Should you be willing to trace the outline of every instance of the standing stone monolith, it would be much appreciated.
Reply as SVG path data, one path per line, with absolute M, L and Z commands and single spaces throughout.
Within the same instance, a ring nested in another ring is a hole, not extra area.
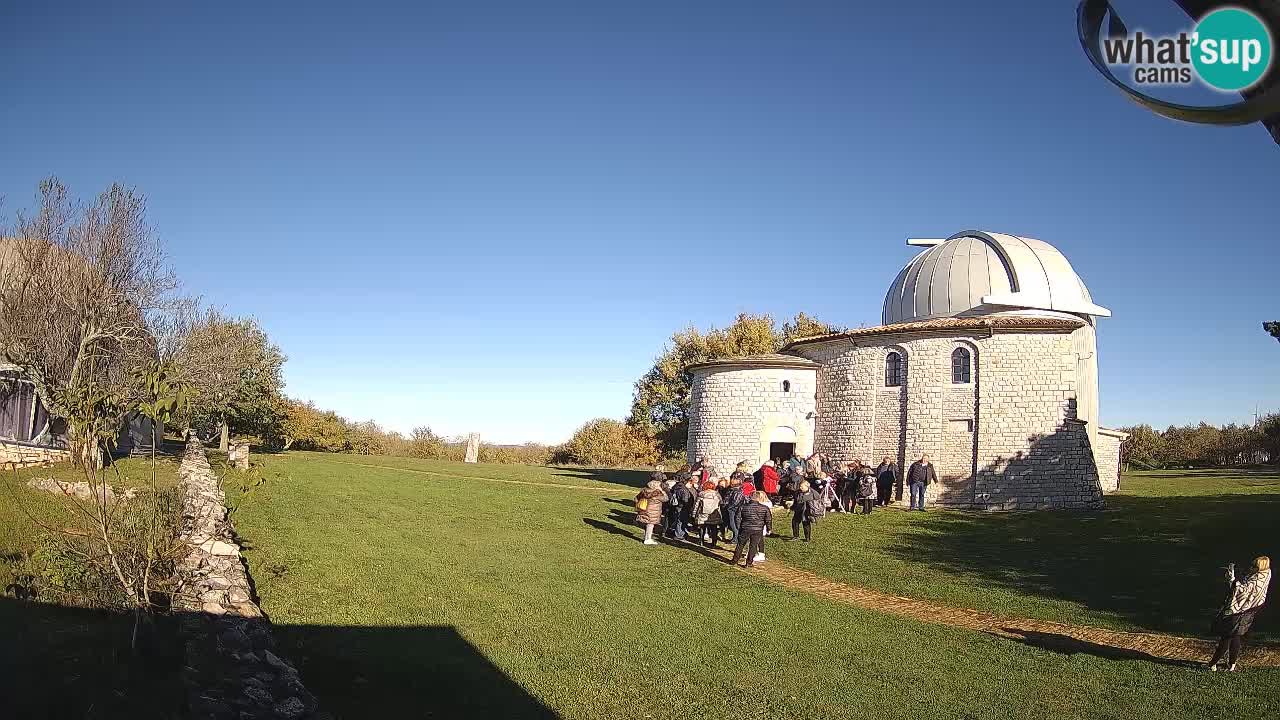
M 467 463 L 477 463 L 480 441 L 480 434 L 474 432 L 469 434 L 468 439 L 466 452 L 464 461 Z
M 241 470 L 248 470 L 250 466 L 249 459 L 249 442 L 245 441 L 235 441 L 230 444 L 228 455 L 228 459 L 235 468 Z

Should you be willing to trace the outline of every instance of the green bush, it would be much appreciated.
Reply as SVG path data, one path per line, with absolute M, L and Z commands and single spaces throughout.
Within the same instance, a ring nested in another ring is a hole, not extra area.
M 573 464 L 618 467 L 630 467 L 655 464 L 661 455 L 656 441 L 639 429 L 612 419 L 599 418 L 590 421 L 579 428 L 568 442 L 556 449 L 552 461 L 558 464 Z
M 130 603 L 106 556 L 106 545 L 89 526 L 40 531 L 35 550 L 15 571 L 15 575 L 28 580 L 24 591 L 44 600 L 70 606 L 121 609 L 131 608 Z M 173 575 L 175 558 L 164 550 L 172 546 L 178 531 L 180 519 L 179 495 L 176 487 L 161 490 L 139 492 L 131 499 L 120 501 L 114 509 L 118 519 L 111 525 L 111 547 L 117 562 L 126 574 L 134 574 L 144 565 L 149 550 L 162 556 L 151 570 L 152 588 L 166 592 L 168 579 Z

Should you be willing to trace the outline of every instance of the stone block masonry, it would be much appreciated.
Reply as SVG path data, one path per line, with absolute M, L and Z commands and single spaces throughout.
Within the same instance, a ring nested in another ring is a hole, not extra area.
M 1119 489 L 1120 481 L 1120 468 L 1119 464 L 1121 444 L 1129 437 L 1126 433 L 1100 427 L 1097 436 L 1096 454 L 1098 458 L 1098 475 L 1103 492 L 1109 493 Z
M 250 443 L 246 441 L 235 441 L 230 443 L 228 455 L 228 460 L 237 470 L 248 470 L 250 466 Z
M 190 439 L 179 469 L 182 497 L 182 524 L 180 538 L 188 550 L 178 563 L 173 609 L 177 612 L 186 649 L 183 682 L 187 695 L 187 717 L 212 720 L 275 720 L 326 719 L 332 717 L 318 708 L 318 700 L 305 688 L 296 669 L 279 655 L 267 620 L 254 598 L 253 586 L 229 517 L 223 492 L 198 440 Z
M 701 456 L 707 458 L 720 476 L 728 476 L 738 462 L 746 460 L 754 471 L 767 458 L 770 441 L 793 442 L 800 453 L 805 456 L 812 451 L 816 383 L 814 370 L 802 368 L 734 368 L 703 370 L 694 373 L 688 441 L 688 457 L 691 463 Z
M 18 468 L 41 465 L 47 465 L 59 462 L 64 462 L 70 459 L 69 451 L 61 449 L 40 447 L 18 443 L 0 442 L 0 467 Z
M 929 487 L 928 502 L 950 506 L 997 510 L 1101 507 L 1102 494 L 1116 489 L 1118 442 L 1114 435 L 1096 430 L 1096 397 L 1092 334 L 1077 335 L 1066 329 L 1029 332 L 906 332 L 854 340 L 843 338 L 800 346 L 793 351 L 817 363 L 815 449 L 842 461 L 858 458 L 873 465 L 886 456 L 897 457 L 903 471 L 923 452 L 931 454 L 941 481 Z M 951 371 L 952 353 L 963 347 L 971 359 L 969 382 L 954 382 Z M 887 386 L 886 358 L 897 352 L 903 367 L 901 386 Z M 703 440 L 710 446 L 717 438 Z

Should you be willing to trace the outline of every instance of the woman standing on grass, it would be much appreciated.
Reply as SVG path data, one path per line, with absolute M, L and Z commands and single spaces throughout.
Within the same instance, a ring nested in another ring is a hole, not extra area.
M 739 532 L 732 561 L 735 566 L 743 554 L 745 547 L 747 551 L 745 567 L 751 567 L 758 557 L 763 556 L 763 547 L 764 535 L 772 528 L 772 509 L 765 503 L 769 502 L 767 496 L 763 491 L 755 491 L 747 501 L 737 510 Z
M 809 481 L 801 481 L 796 495 L 791 506 L 792 518 L 792 541 L 799 539 L 801 527 L 803 527 L 804 542 L 811 542 L 811 530 L 814 519 L 812 511 L 813 506 L 822 501 L 819 494 L 812 489 Z
M 744 483 L 739 479 L 735 477 L 729 479 L 728 490 L 722 497 L 721 508 L 721 515 L 723 523 L 723 539 L 727 541 L 736 540 L 738 534 L 737 521 L 737 510 L 745 500 L 742 489 Z
M 877 483 L 877 505 L 889 506 L 893 499 L 893 489 L 897 476 L 897 470 L 896 463 L 892 457 L 886 456 L 875 472 Z
M 1214 620 L 1211 630 L 1221 638 L 1207 668 L 1212 671 L 1218 670 L 1220 661 L 1227 655 L 1228 664 L 1227 671 L 1237 671 L 1237 663 L 1242 647 L 1244 638 L 1249 632 L 1256 616 L 1265 602 L 1271 576 L 1269 556 L 1260 556 L 1254 560 L 1252 573 L 1241 579 L 1236 578 L 1234 563 L 1228 566 L 1226 576 L 1230 591 L 1227 601 Z
M 865 471 L 860 460 L 855 459 L 848 464 L 844 479 L 839 490 L 840 502 L 844 512 L 852 513 L 856 509 L 861 478 Z
M 877 480 L 869 473 L 860 476 L 859 485 L 858 498 L 864 515 L 871 513 L 875 504 L 877 496 Z
M 655 545 L 659 544 L 653 538 L 654 526 L 662 521 L 664 509 L 668 495 L 661 487 L 661 481 L 655 477 L 662 473 L 654 473 L 654 479 L 649 480 L 645 489 L 640 492 L 635 499 L 637 514 L 636 522 L 645 528 L 643 540 L 644 545 Z
M 705 545 L 709 542 L 711 548 L 716 548 L 722 520 L 722 513 L 720 508 L 721 498 L 714 481 L 703 482 L 702 488 L 697 497 L 694 509 L 694 523 L 699 529 L 699 539 Z

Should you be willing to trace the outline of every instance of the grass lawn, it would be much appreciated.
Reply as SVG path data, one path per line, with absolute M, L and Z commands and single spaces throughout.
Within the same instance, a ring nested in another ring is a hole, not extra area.
M 174 646 L 166 623 L 162 622 L 146 657 L 134 657 L 129 646 L 133 620 L 131 615 L 97 610 L 63 608 L 41 603 L 22 602 L 0 597 L 0 717 L 25 718 L 59 718 L 170 717 L 182 700 L 176 672 L 181 666 L 181 648 Z M 26 487 L 28 479 L 51 477 L 67 481 L 84 481 L 81 473 L 68 465 L 5 472 L 0 480 L 0 591 L 9 586 L 23 569 L 25 556 L 36 549 L 42 531 L 31 516 L 53 527 L 79 527 L 80 521 L 63 496 Z M 149 486 L 152 463 L 147 459 L 133 458 L 117 462 L 122 478 L 108 470 L 108 481 L 115 487 Z M 176 484 L 176 460 L 160 458 L 155 467 L 158 487 L 171 487 Z
M 327 708 L 345 717 L 688 717 L 1069 718 L 1264 717 L 1280 715 L 1280 672 L 1265 669 L 1227 676 L 1145 661 L 1056 652 L 976 633 L 902 620 L 775 587 L 686 549 L 640 546 L 628 502 L 643 473 L 551 469 L 296 453 L 259 457 L 269 481 L 241 503 L 235 515 L 258 589 L 284 649 Z M 769 554 L 844 579 L 977 607 L 1062 619 L 1198 632 L 1215 567 L 1250 554 L 1274 537 L 1273 523 L 1262 524 L 1266 508 L 1274 509 L 1276 477 L 1132 477 L 1106 513 L 1001 515 L 881 513 L 868 518 L 831 517 L 819 526 L 819 544 L 805 549 L 771 541 Z
M 1108 496 L 1106 511 L 979 513 L 931 510 L 923 514 L 892 509 L 878 510 L 870 516 L 829 515 L 815 526 L 816 544 L 777 543 L 777 556 L 786 562 L 837 579 L 903 595 L 1006 614 L 1135 630 L 1159 631 L 1187 635 L 1202 635 L 1225 594 L 1221 571 L 1229 561 L 1245 569 L 1256 555 L 1280 555 L 1280 472 L 1219 470 L 1142 472 L 1124 476 L 1122 493 Z M 1256 640 L 1280 640 L 1280 620 L 1272 620 L 1268 611 L 1257 625 Z M 779 531 L 790 536 L 790 514 L 779 514 Z
M 44 467 L 33 467 L 0 472 L 0 590 L 12 583 L 14 570 L 24 554 L 34 550 L 41 529 L 33 518 L 53 527 L 75 526 L 81 521 L 67 499 L 57 494 L 27 487 L 26 483 L 31 479 L 52 478 L 66 482 L 84 482 L 83 472 L 67 463 Z M 151 483 L 152 462 L 144 458 L 123 458 L 113 465 L 120 474 L 117 478 L 112 468 L 107 469 L 107 481 L 114 487 L 145 487 Z M 171 488 L 177 484 L 177 458 L 159 457 L 155 464 L 157 487 Z

